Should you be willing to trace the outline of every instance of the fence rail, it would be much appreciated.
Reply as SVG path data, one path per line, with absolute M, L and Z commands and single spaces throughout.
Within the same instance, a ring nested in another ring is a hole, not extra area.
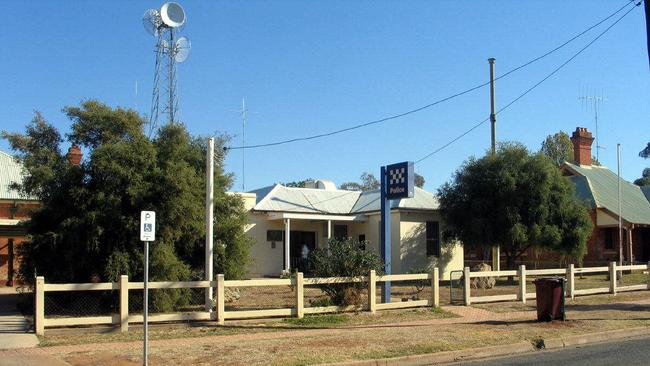
M 618 292 L 645 290 L 650 290 L 650 262 L 646 265 L 626 265 L 620 266 L 613 261 L 608 266 L 576 268 L 571 264 L 566 268 L 545 269 L 527 270 L 524 264 L 517 270 L 471 272 L 469 267 L 465 267 L 463 276 L 464 286 L 464 304 L 504 301 L 520 301 L 525 303 L 527 299 L 536 299 L 536 293 L 527 293 L 527 276 L 557 275 L 566 278 L 565 296 L 572 299 L 576 296 L 609 293 L 614 295 Z M 486 278 L 488 277 L 494 278 L 505 277 L 512 277 L 517 282 L 515 293 L 483 296 L 471 296 L 471 278 Z M 581 289 L 576 289 L 576 275 L 581 276 L 587 274 L 591 275 L 599 273 L 608 274 L 607 287 L 597 287 Z M 617 279 L 626 271 L 646 271 L 647 276 L 645 284 L 625 285 L 619 285 Z
M 440 274 L 438 268 L 433 268 L 431 273 L 390 275 L 379 276 L 372 270 L 367 276 L 319 278 L 304 278 L 301 272 L 292 279 L 225 280 L 223 274 L 217 275 L 215 281 L 149 282 L 149 289 L 156 290 L 182 289 L 186 290 L 215 288 L 215 303 L 196 305 L 189 310 L 148 315 L 151 322 L 188 321 L 213 321 L 223 325 L 226 319 L 240 319 L 274 317 L 302 317 L 306 314 L 319 314 L 352 311 L 368 311 L 372 313 L 381 310 L 431 306 L 440 307 Z M 461 279 L 464 304 L 503 301 L 520 301 L 525 303 L 527 299 L 534 299 L 537 294 L 527 292 L 527 276 L 560 275 L 567 279 L 566 296 L 572 298 L 576 296 L 600 293 L 615 293 L 625 291 L 650 290 L 650 264 L 621 266 L 611 263 L 606 267 L 574 268 L 573 264 L 566 268 L 528 270 L 522 265 L 517 270 L 472 272 L 465 266 Z M 122 276 L 118 282 L 108 283 L 46 284 L 44 277 L 37 277 L 35 285 L 35 329 L 37 334 L 42 335 L 46 327 L 106 324 L 119 326 L 121 331 L 127 331 L 130 323 L 143 323 L 143 314 L 129 313 L 129 290 L 143 290 L 143 282 L 129 282 L 128 276 Z M 120 299 L 109 307 L 111 314 L 89 314 L 93 316 L 45 316 L 46 294 L 61 294 L 72 297 L 84 291 L 109 292 Z M 290 286 L 291 297 L 288 304 L 267 308 L 226 308 L 226 295 L 243 288 L 266 287 Z M 355 306 L 333 306 L 317 303 L 305 305 L 305 289 L 336 284 L 353 284 L 364 289 L 364 293 L 367 297 L 363 304 Z M 483 296 L 471 296 L 471 278 L 511 277 L 519 283 L 512 288 L 512 293 Z M 394 283 L 407 282 L 402 288 L 416 287 L 418 296 L 402 298 L 403 292 L 398 293 L 390 303 L 378 303 L 377 287 L 387 280 Z M 608 273 L 608 286 L 582 289 L 574 288 L 578 276 Z M 649 271 L 644 284 L 619 285 L 616 279 L 625 271 Z M 423 298 L 418 297 L 423 287 L 430 288 L 430 293 Z M 137 303 L 138 297 L 131 294 L 132 305 Z
M 226 319 L 239 319 L 294 316 L 302 317 L 306 314 L 317 314 L 365 310 L 373 313 L 379 310 L 431 306 L 439 307 L 439 269 L 434 267 L 431 273 L 377 276 L 373 270 L 369 272 L 368 276 L 319 278 L 303 278 L 303 273 L 297 273 L 294 278 L 284 279 L 225 280 L 222 274 L 217 276 L 215 281 L 190 281 L 176 282 L 170 281 L 152 282 L 148 283 L 149 290 L 162 289 L 204 289 L 215 288 L 215 303 L 197 311 L 187 311 L 170 313 L 150 314 L 148 320 L 152 322 L 185 321 L 199 320 L 204 321 L 214 321 L 222 325 Z M 129 314 L 129 290 L 142 290 L 144 286 L 143 282 L 129 282 L 128 276 L 122 276 L 118 282 L 108 283 L 45 284 L 44 277 L 37 277 L 35 289 L 35 329 L 37 334 L 44 335 L 45 328 L 52 327 L 88 325 L 118 325 L 121 331 L 128 331 L 129 323 L 143 323 L 143 314 Z M 45 317 L 45 294 L 67 292 L 73 295 L 80 291 L 107 291 L 116 292 L 119 298 L 118 313 L 98 316 L 71 316 Z M 290 286 L 294 294 L 293 306 L 264 309 L 226 309 L 226 291 L 255 287 L 271 287 L 274 286 Z M 339 284 L 361 284 L 365 284 L 364 288 L 368 295 L 366 303 L 360 306 L 305 306 L 305 286 L 315 286 Z M 431 288 L 431 298 L 423 299 L 385 303 L 377 303 L 377 286 L 384 281 L 426 281 Z

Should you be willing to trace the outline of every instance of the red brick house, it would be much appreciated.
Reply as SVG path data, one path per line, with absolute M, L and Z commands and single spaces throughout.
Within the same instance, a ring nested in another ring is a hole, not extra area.
M 577 197 L 586 202 L 591 208 L 590 212 L 594 228 L 588 243 L 588 251 L 583 264 L 601 264 L 619 260 L 619 251 L 622 249 L 623 259 L 624 263 L 647 263 L 650 259 L 650 187 L 640 187 L 624 180 L 620 180 L 621 198 L 622 248 L 619 243 L 618 177 L 616 173 L 604 166 L 597 166 L 592 164 L 591 146 L 594 139 L 589 131 L 585 128 L 577 128 L 573 133 L 571 139 L 574 146 L 574 163 L 565 162 L 561 168 L 563 175 L 567 176 L 574 183 Z
M 22 182 L 22 166 L 9 154 L 0 151 L 0 286 L 14 286 L 16 282 L 19 259 L 16 254 L 18 248 L 25 239 L 26 234 L 24 229 L 19 224 L 23 221 L 29 219 L 31 210 L 39 206 L 39 204 L 34 198 L 22 196 L 10 187 L 13 182 L 19 183 Z
M 563 175 L 570 179 L 574 186 L 576 196 L 589 207 L 591 219 L 594 226 L 587 245 L 587 253 L 581 265 L 586 266 L 595 266 L 606 265 L 612 261 L 619 261 L 620 245 L 619 247 L 618 174 L 606 167 L 592 164 L 592 134 L 585 128 L 577 127 L 571 138 L 574 149 L 574 162 L 565 162 L 560 168 Z M 650 187 L 640 187 L 621 179 L 620 184 L 621 188 L 622 254 L 624 263 L 647 263 L 650 259 Z M 531 268 L 555 268 L 566 265 L 566 261 L 554 252 L 530 250 L 518 259 L 518 264 L 524 264 Z M 470 266 L 483 262 L 492 263 L 489 251 L 465 250 L 465 264 Z M 502 255 L 501 264 L 506 259 Z

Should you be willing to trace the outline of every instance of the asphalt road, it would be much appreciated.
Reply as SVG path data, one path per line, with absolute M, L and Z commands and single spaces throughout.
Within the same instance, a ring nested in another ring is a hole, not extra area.
M 543 351 L 526 355 L 469 362 L 459 363 L 453 363 L 453 365 L 484 366 L 504 366 L 515 365 L 519 366 L 556 365 L 594 366 L 623 365 L 627 366 L 634 365 L 650 365 L 650 337 L 596 344 L 577 347 L 571 347 L 559 350 Z

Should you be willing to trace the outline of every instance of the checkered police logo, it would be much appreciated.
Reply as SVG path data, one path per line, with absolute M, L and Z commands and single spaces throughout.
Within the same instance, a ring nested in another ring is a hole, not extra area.
M 400 168 L 389 170 L 389 185 L 400 184 L 404 184 L 406 179 L 405 174 L 406 176 L 406 168 L 402 167 L 403 168 Z

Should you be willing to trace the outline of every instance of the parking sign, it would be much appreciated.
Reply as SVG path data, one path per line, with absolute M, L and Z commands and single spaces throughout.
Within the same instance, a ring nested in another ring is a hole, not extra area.
M 155 241 L 155 211 L 141 211 L 140 237 L 141 241 Z

